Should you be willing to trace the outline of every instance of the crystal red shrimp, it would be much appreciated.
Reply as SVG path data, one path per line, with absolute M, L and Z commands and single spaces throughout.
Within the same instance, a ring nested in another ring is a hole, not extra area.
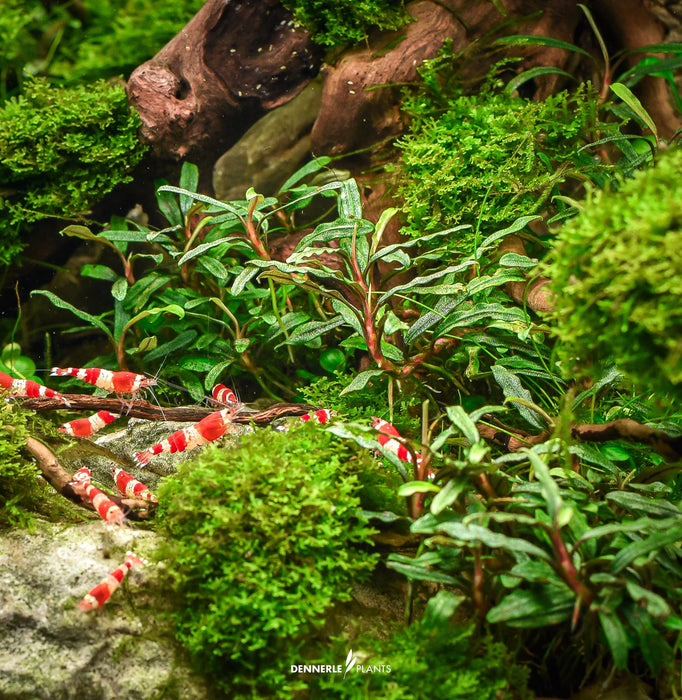
M 112 468 L 112 474 L 117 487 L 122 494 L 130 498 L 143 499 L 156 504 L 158 500 L 156 496 L 150 492 L 147 486 L 134 478 L 132 475 L 120 468 Z
M 387 450 L 398 456 L 399 459 L 411 463 L 415 463 L 415 458 L 412 452 L 408 450 L 406 446 L 396 438 L 401 438 L 400 434 L 396 428 L 386 420 L 373 416 L 372 421 L 373 427 L 379 432 L 378 439 L 379 444 Z M 418 468 L 421 465 L 422 459 L 421 455 L 416 455 L 416 464 Z
M 229 406 L 239 403 L 239 402 L 235 393 L 232 389 L 222 384 L 216 384 L 212 390 L 212 397 L 214 402 Z
M 98 368 L 76 368 L 70 367 L 66 368 L 52 367 L 51 376 L 71 376 L 102 389 L 110 393 L 135 395 L 143 389 L 157 384 L 156 379 L 127 371 L 114 371 Z
M 131 552 L 127 552 L 125 562 L 115 570 L 109 574 L 96 586 L 87 593 L 77 607 L 83 611 L 88 611 L 96 609 L 104 605 L 115 591 L 119 588 L 124 577 L 133 566 L 142 566 L 147 563 L 142 559 Z
M 58 432 L 76 437 L 88 437 L 93 435 L 121 416 L 102 410 L 86 418 L 81 418 L 65 423 L 58 428 Z
M 96 511 L 104 521 L 110 524 L 122 525 L 126 519 L 122 509 L 103 492 L 99 489 L 93 486 L 90 482 L 89 469 L 83 468 L 74 474 L 74 479 L 75 485 L 80 487 L 87 497 L 92 503 Z M 83 474 L 80 480 L 76 475 Z
M 16 379 L 3 372 L 0 372 L 0 395 L 6 392 L 9 397 L 26 398 L 53 398 L 62 401 L 66 406 L 70 405 L 67 399 L 61 394 L 51 389 L 32 380 L 22 379 Z
M 160 442 L 146 449 L 135 454 L 135 460 L 138 466 L 143 467 L 148 464 L 152 457 L 163 452 L 174 453 L 194 449 L 208 442 L 212 442 L 224 435 L 230 423 L 230 419 L 237 413 L 241 406 L 237 406 L 220 410 L 210 414 L 197 423 L 173 433 Z
M 327 409 L 320 409 L 311 413 L 307 413 L 299 417 L 301 420 L 306 422 L 312 420 L 313 420 L 321 424 L 326 424 L 331 418 L 331 410 Z

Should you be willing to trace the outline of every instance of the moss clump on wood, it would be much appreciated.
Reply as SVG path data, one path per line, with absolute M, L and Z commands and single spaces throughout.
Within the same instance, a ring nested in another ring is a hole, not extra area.
M 35 80 L 27 85 L 21 96 L 10 99 L 0 108 L 0 181 L 4 184 L 0 193 L 0 223 L 5 231 L 0 258 L 0 264 L 9 262 L 21 247 L 19 233 L 26 224 L 47 217 L 77 218 L 84 215 L 93 204 L 119 184 L 130 181 L 133 167 L 139 162 L 145 150 L 136 137 L 140 119 L 128 109 L 125 91 L 121 84 L 99 81 L 86 86 L 63 88 L 51 87 L 46 80 Z
M 177 614 L 178 634 L 199 666 L 208 669 L 220 687 L 232 697 L 257 696 L 270 693 L 285 699 L 305 684 L 287 672 L 291 663 L 296 663 L 307 637 L 324 623 L 326 613 L 336 603 L 350 599 L 352 584 L 365 578 L 374 566 L 375 556 L 362 547 L 372 532 L 361 519 L 357 475 L 368 456 L 349 441 L 344 442 L 314 425 L 303 424 L 287 433 L 260 431 L 244 437 L 236 450 L 227 451 L 212 447 L 181 467 L 176 477 L 165 480 L 159 490 L 161 523 L 170 543 L 161 554 L 180 605 Z
M 566 374 L 591 375 L 597 360 L 612 357 L 620 368 L 643 390 L 651 390 L 678 400 L 682 394 L 682 229 L 682 149 L 677 148 L 661 156 L 655 166 L 638 173 L 615 190 L 589 191 L 580 213 L 561 229 L 544 271 L 553 281 L 557 309 L 552 313 Z

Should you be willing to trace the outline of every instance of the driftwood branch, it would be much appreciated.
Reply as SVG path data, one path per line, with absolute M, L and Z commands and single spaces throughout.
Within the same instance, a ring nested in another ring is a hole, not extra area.
M 196 422 L 219 409 L 219 407 L 194 406 L 190 407 L 161 407 L 140 399 L 128 401 L 112 398 L 105 398 L 88 395 L 67 394 L 71 410 L 93 412 L 104 410 L 126 416 L 154 421 L 162 420 L 184 422 Z M 245 411 L 232 418 L 232 423 L 266 425 L 278 418 L 288 416 L 300 416 L 317 408 L 308 404 L 293 404 L 279 403 L 261 411 Z M 65 409 L 64 403 L 56 398 L 24 399 L 23 407 L 38 412 Z
M 26 439 L 26 448 L 36 460 L 36 464 L 45 478 L 53 487 L 56 491 L 71 501 L 88 510 L 95 510 L 89 499 L 73 487 L 73 477 L 61 464 L 52 451 L 46 445 L 29 435 Z M 107 493 L 108 498 L 120 506 L 128 519 L 135 520 L 142 520 L 148 518 L 150 505 L 148 501 L 120 497 Z M 4 426 L 6 430 L 11 431 L 15 429 L 11 426 Z
M 674 436 L 630 419 L 619 419 L 603 424 L 580 424 L 571 428 L 572 439 L 583 442 L 605 442 L 613 440 L 621 440 L 648 445 L 665 459 L 670 462 L 682 459 L 682 436 Z M 495 425 L 477 423 L 480 436 L 512 452 L 544 442 L 551 436 L 547 430 L 537 434 L 530 434 L 525 431 L 507 426 L 491 416 L 486 415 L 485 419 Z

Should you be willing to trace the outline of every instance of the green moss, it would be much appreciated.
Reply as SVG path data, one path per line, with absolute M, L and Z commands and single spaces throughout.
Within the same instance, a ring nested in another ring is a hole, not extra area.
M 304 684 L 287 673 L 290 663 L 295 663 L 307 636 L 324 623 L 326 613 L 337 602 L 349 600 L 353 583 L 365 578 L 374 566 L 375 556 L 357 546 L 367 542 L 371 532 L 359 518 L 358 482 L 355 475 L 370 458 L 348 441 L 343 442 L 314 425 L 303 424 L 287 433 L 260 431 L 244 437 L 237 449 L 227 452 L 214 447 L 182 466 L 177 476 L 164 481 L 159 490 L 161 524 L 171 543 L 161 554 L 180 605 L 177 615 L 178 634 L 200 668 L 207 668 L 221 688 L 233 697 L 254 697 L 270 693 L 284 699 Z
M 43 427 L 47 429 L 47 425 L 32 413 L 23 409 L 17 403 L 1 401 L 0 406 L 0 527 L 15 526 L 33 528 L 36 515 L 55 520 L 71 517 L 73 512 L 69 503 L 55 492 L 53 488 L 40 477 L 40 472 L 26 452 L 26 439 L 40 423 L 40 433 Z
M 49 216 L 78 217 L 118 184 L 130 181 L 132 168 L 139 162 L 145 150 L 136 138 L 139 119 L 129 110 L 123 86 L 102 81 L 85 86 L 70 88 L 53 88 L 44 80 L 35 80 L 28 84 L 23 94 L 6 102 L 0 112 L 0 180 L 4 184 L 0 201 L 0 221 L 6 232 L 0 257 L 0 264 L 8 262 L 19 247 L 19 232 L 26 224 Z
M 403 0 L 283 0 L 282 4 L 293 12 L 295 20 L 306 28 L 316 43 L 327 46 L 341 46 L 345 44 L 363 42 L 373 28 L 396 30 L 408 20 Z
M 460 224 L 469 224 L 486 235 L 503 228 L 521 216 L 549 210 L 556 214 L 551 199 L 568 178 L 598 178 L 608 166 L 598 164 L 588 152 L 579 151 L 584 144 L 595 139 L 598 127 L 602 136 L 612 132 L 619 125 L 597 123 L 599 97 L 591 85 L 582 85 L 572 93 L 562 92 L 537 103 L 503 91 L 504 84 L 492 73 L 474 95 L 467 94 L 451 73 L 456 58 L 446 54 L 426 63 L 421 72 L 424 82 L 418 91 L 405 96 L 403 110 L 411 120 L 410 132 L 396 143 L 403 152 L 401 180 L 399 191 L 408 223 L 403 232 L 414 237 Z M 471 253 L 475 245 L 471 231 L 464 230 L 451 246 L 465 254 Z
M 474 625 L 429 620 L 428 612 L 424 619 L 384 640 L 375 638 L 359 639 L 338 648 L 323 660 L 328 664 L 342 664 L 350 647 L 362 669 L 354 666 L 343 679 L 337 674 L 320 675 L 314 678 L 311 699 L 333 697 L 338 700 L 359 700 L 363 698 L 381 698 L 385 700 L 418 700 L 425 697 L 431 700 L 507 700 L 533 697 L 527 688 L 529 670 L 516 665 L 512 655 L 502 643 L 495 642 L 488 636 L 481 638 L 476 635 Z M 433 606 L 446 593 L 442 592 L 428 603 Z M 375 672 L 362 672 L 370 667 L 384 670 Z
M 616 190 L 590 190 L 579 215 L 561 228 L 544 272 L 552 279 L 557 301 L 552 317 L 557 324 L 556 334 L 560 342 L 560 353 L 567 376 L 588 375 L 598 372 L 595 361 L 612 357 L 620 368 L 629 375 L 639 388 L 679 400 L 682 394 L 682 220 L 682 149 L 676 148 L 660 157 L 655 167 L 640 172 Z

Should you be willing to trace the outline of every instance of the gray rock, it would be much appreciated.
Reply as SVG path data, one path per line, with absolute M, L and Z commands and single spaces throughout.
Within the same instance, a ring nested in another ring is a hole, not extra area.
M 150 531 L 108 526 L 101 522 L 71 525 L 40 523 L 34 531 L 12 530 L 0 533 L 0 697 L 4 700 L 71 700 L 139 700 L 170 695 L 189 700 L 202 700 L 211 696 L 202 679 L 194 676 L 173 637 L 169 621 L 160 613 L 155 619 L 154 582 L 158 567 L 133 568 L 107 604 L 99 610 L 84 612 L 75 607 L 83 596 L 123 562 L 128 548 L 143 557 L 155 548 L 158 536 Z
M 259 193 L 269 196 L 275 194 L 279 188 L 301 163 L 310 151 L 310 132 L 319 110 L 322 92 L 321 82 L 315 79 L 298 96 L 283 106 L 273 110 L 256 122 L 237 143 L 218 159 L 214 167 L 213 184 L 216 197 L 226 201 L 245 199 L 246 190 L 252 186 Z

